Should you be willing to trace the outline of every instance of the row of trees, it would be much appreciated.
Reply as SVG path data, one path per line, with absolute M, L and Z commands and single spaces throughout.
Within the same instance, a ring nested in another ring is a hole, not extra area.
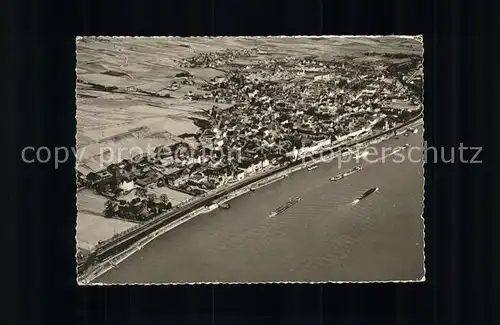
M 169 201 L 167 195 L 163 194 L 158 197 L 152 193 L 148 194 L 144 188 L 138 188 L 136 192 L 137 197 L 130 201 L 120 200 L 121 201 L 108 200 L 105 204 L 103 215 L 107 218 L 112 218 L 116 217 L 138 221 L 144 221 L 150 219 L 155 216 L 172 208 L 172 204 Z

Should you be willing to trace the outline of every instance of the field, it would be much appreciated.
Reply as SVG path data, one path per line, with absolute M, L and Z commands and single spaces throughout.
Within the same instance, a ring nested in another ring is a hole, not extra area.
M 192 196 L 189 195 L 178 191 L 176 191 L 167 187 L 163 187 L 159 188 L 155 188 L 150 191 L 152 192 L 159 196 L 163 194 L 165 194 L 168 196 L 169 200 L 172 204 L 174 206 L 178 205 L 181 201 L 189 200 Z
M 96 215 L 79 211 L 77 221 L 77 233 L 76 235 L 77 247 L 86 250 L 90 250 L 97 245 L 98 241 L 109 239 L 115 234 L 120 233 L 136 225 L 135 223 L 112 219 L 107 219 L 101 216 L 96 216 Z
M 97 194 L 90 190 L 86 189 L 77 193 L 77 206 L 78 210 L 77 217 L 77 232 L 76 239 L 78 248 L 86 250 L 91 250 L 100 241 L 108 239 L 114 235 L 136 225 L 136 223 L 121 220 L 104 218 L 102 214 L 107 198 Z M 173 206 L 178 205 L 180 202 L 191 198 L 190 195 L 164 187 L 162 188 L 155 188 L 149 191 L 157 195 L 166 194 Z M 136 197 L 133 191 L 121 198 L 130 200 Z
M 92 214 L 97 216 L 101 216 L 104 209 L 107 198 L 103 196 L 99 195 L 88 189 L 85 189 L 77 193 L 77 203 L 78 211 L 87 213 Z
M 77 234 L 76 238 L 77 242 L 77 247 L 87 250 L 91 250 L 100 240 L 105 240 L 111 238 L 114 234 L 119 233 L 135 225 L 135 223 L 120 220 L 103 218 L 102 214 L 106 200 L 106 198 L 93 192 L 93 191 L 85 189 L 77 193 L 77 206 L 78 210 L 77 217 Z
M 410 111 L 419 109 L 419 107 L 410 103 L 403 101 L 394 101 L 388 103 L 388 106 L 394 109 L 398 109 L 403 110 Z

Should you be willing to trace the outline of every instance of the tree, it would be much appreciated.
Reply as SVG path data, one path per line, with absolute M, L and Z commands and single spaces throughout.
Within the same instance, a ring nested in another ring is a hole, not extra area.
M 111 164 L 107 167 L 107 171 L 111 173 L 112 173 L 117 169 L 117 165 L 113 164 Z
M 125 165 L 124 166 L 124 170 L 128 172 L 130 172 L 132 170 L 133 166 L 133 164 L 127 159 L 123 161 Z
M 156 202 L 155 202 L 157 198 L 155 194 L 153 193 L 151 193 L 147 195 L 147 199 L 146 204 L 149 211 L 151 211 L 155 212 L 156 208 Z
M 115 209 L 116 205 L 113 201 L 109 200 L 105 202 L 105 208 L 103 213 L 106 218 L 110 218 L 114 217 L 116 213 Z
M 157 198 L 155 194 L 153 193 L 151 193 L 147 195 L 147 200 L 150 202 L 154 202 L 156 199 Z
M 160 195 L 159 199 L 163 204 L 167 204 L 168 202 L 168 196 L 165 194 L 161 194 L 163 195 Z
M 160 187 L 164 187 L 166 182 L 164 178 L 160 178 L 157 183 L 157 186 Z
M 145 198 L 147 194 L 147 192 L 145 188 L 139 187 L 138 187 L 135 192 L 136 196 L 143 198 Z
M 161 194 L 159 198 L 160 202 L 158 206 L 158 208 L 160 212 L 169 209 L 169 204 L 171 208 L 171 204 L 168 200 L 168 198 L 166 194 Z
M 138 208 L 136 212 L 136 220 L 143 221 L 147 220 L 148 218 L 148 214 L 144 206 L 144 204 L 141 204 Z

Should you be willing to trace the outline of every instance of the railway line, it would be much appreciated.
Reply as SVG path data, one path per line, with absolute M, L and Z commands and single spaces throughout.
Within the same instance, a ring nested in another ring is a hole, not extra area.
M 263 173 L 252 176 L 242 181 L 223 188 L 214 193 L 206 195 L 186 204 L 174 211 L 170 211 L 154 219 L 149 222 L 127 232 L 118 237 L 100 245 L 94 251 L 90 253 L 86 261 L 78 267 L 79 273 L 82 273 L 91 266 L 96 264 L 118 253 L 154 231 L 159 229 L 176 220 L 182 217 L 188 213 L 209 204 L 233 191 L 249 185 L 271 175 L 298 165 L 304 162 L 307 162 L 327 154 L 331 154 L 338 151 L 343 148 L 358 144 L 367 142 L 414 123 L 422 117 L 422 112 L 420 114 L 408 121 L 394 128 L 361 139 L 335 146 L 324 151 L 302 159 L 269 170 Z

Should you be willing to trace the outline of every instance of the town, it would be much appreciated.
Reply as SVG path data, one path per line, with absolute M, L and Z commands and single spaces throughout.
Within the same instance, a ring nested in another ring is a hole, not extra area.
M 347 56 L 326 62 L 313 57 L 297 58 L 287 56 L 253 61 L 250 59 L 263 55 L 259 50 L 226 50 L 213 53 L 204 53 L 185 60 L 180 67 L 222 69 L 226 76 L 213 78 L 185 95 L 189 101 L 207 101 L 213 103 L 213 107 L 191 120 L 199 127 L 198 132 L 181 134 L 183 141 L 170 145 L 156 146 L 153 152 L 140 154 L 110 165 L 102 170 L 85 174 L 77 171 L 77 185 L 79 189 L 89 189 L 106 198 L 103 216 L 138 222 L 148 221 L 187 202 L 194 197 L 200 196 L 255 174 L 322 151 L 343 141 L 359 138 L 392 128 L 420 114 L 422 109 L 422 96 L 421 55 L 395 55 L 366 52 L 365 56 L 379 56 L 403 61 L 395 64 L 388 60 L 363 61 Z M 183 72 L 166 88 L 174 90 L 183 84 L 195 85 L 190 72 Z M 171 198 L 170 193 L 180 193 L 180 199 Z

